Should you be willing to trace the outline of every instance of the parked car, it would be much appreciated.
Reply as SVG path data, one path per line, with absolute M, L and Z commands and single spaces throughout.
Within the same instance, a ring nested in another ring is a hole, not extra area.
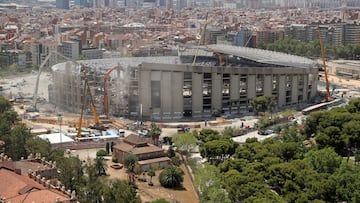
M 270 129 L 266 130 L 259 130 L 258 133 L 260 135 L 269 135 L 273 133 L 274 133 L 274 131 Z

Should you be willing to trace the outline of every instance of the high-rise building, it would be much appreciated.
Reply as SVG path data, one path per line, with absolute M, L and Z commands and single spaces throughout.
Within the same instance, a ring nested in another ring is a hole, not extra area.
M 56 8 L 61 9 L 69 9 L 69 0 L 56 0 Z
M 87 0 L 75 0 L 74 3 L 76 6 L 84 6 L 84 7 L 88 5 L 88 4 Z
M 80 49 L 79 42 L 73 41 L 65 41 L 63 42 L 62 43 L 62 53 L 64 56 L 69 58 L 75 60 L 79 59 L 80 51 Z
M 187 7 L 187 0 L 177 0 L 176 5 L 178 10 L 180 10 L 186 7 Z
M 159 6 L 162 7 L 166 7 L 166 0 L 159 0 Z

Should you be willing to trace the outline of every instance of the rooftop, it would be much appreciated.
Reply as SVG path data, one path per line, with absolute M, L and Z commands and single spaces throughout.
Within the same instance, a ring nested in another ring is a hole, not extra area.
M 284 53 L 266 50 L 260 49 L 251 48 L 243 47 L 228 45 L 212 44 L 202 48 L 217 53 L 221 53 L 235 56 L 253 61 L 258 63 L 276 65 L 289 67 L 306 68 L 311 68 L 314 63 L 314 61 L 307 58 L 288 54 Z

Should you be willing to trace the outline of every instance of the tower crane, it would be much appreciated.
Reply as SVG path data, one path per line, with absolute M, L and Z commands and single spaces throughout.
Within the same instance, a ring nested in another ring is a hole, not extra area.
M 123 70 L 123 69 L 120 65 L 119 63 L 119 65 L 112 68 L 107 71 L 104 77 L 103 86 L 104 84 L 103 90 L 104 88 L 104 96 L 103 101 L 104 109 L 104 113 L 107 119 L 109 116 L 109 107 L 108 107 L 109 105 L 107 85 L 108 78 L 112 71 L 117 69 L 119 70 Z
M 326 102 L 329 102 L 334 100 L 335 99 L 331 97 L 329 83 L 328 79 L 328 75 L 326 63 L 325 58 L 325 52 L 322 37 L 321 33 L 319 28 L 318 27 L 317 32 L 319 39 L 321 51 L 321 55 L 324 69 L 325 80 L 326 90 L 326 99 L 325 97 Z
M 81 64 L 59 53 L 55 51 L 53 51 L 49 53 L 41 64 L 39 68 L 36 80 L 36 82 L 33 97 L 33 103 L 31 108 L 26 110 L 31 111 L 38 111 L 36 107 L 37 103 L 37 99 L 38 93 L 39 84 L 40 76 L 42 72 L 44 67 L 51 57 L 52 56 L 55 54 L 65 59 L 66 60 L 71 61 L 77 65 L 81 65 Z

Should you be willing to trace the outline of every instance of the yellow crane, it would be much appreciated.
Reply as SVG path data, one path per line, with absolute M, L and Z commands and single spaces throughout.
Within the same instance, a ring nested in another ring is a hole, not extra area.
M 85 69 L 83 69 L 85 84 L 84 82 L 83 99 L 81 109 L 80 116 L 78 124 L 77 135 L 78 138 L 81 137 L 82 123 L 83 117 L 83 113 L 86 102 L 87 94 L 90 96 L 90 107 L 93 114 L 95 124 L 90 127 L 101 131 L 106 129 L 105 128 L 102 122 L 100 121 L 95 107 L 93 95 L 92 95 L 89 84 L 88 83 L 87 72 L 86 68 L 88 67 L 82 67 Z
M 326 63 L 325 56 L 325 51 L 324 49 L 322 37 L 320 29 L 318 27 L 317 31 L 319 39 L 321 51 L 321 55 L 324 69 L 325 80 L 326 90 L 326 102 L 329 102 L 334 100 L 335 99 L 331 97 L 329 83 L 328 79 L 328 75 Z

